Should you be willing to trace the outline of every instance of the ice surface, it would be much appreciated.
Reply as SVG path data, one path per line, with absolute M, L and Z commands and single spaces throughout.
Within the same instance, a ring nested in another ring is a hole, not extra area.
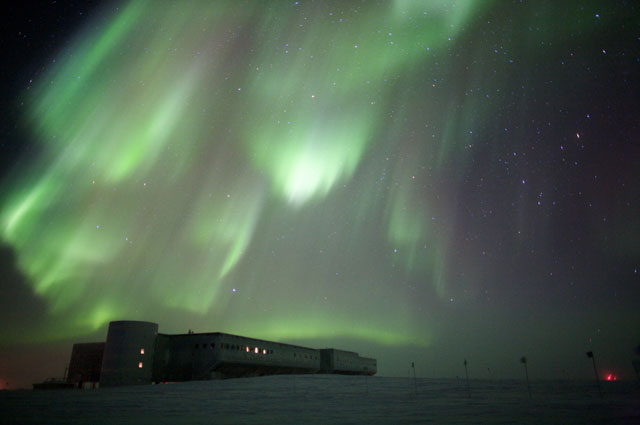
M 640 382 L 603 382 L 604 399 L 600 399 L 595 382 L 532 381 L 532 400 L 528 395 L 526 385 L 523 381 L 471 380 L 471 398 L 467 397 L 466 383 L 462 380 L 418 379 L 415 388 L 413 379 L 401 378 L 324 375 L 288 375 L 256 378 L 190 382 L 161 385 L 124 387 L 93 390 L 28 391 L 0 391 L 0 423 L 15 424 L 330 424 L 612 424 L 640 424 Z

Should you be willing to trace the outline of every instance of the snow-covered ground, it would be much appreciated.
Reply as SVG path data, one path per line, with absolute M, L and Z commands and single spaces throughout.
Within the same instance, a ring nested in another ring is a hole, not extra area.
M 316 375 L 299 376 L 289 375 L 219 381 L 208 381 L 89 390 L 31 391 L 0 391 L 0 423 L 15 424 L 310 424 L 438 424 L 442 423 L 477 424 L 640 424 L 640 382 L 603 382 L 604 399 L 600 398 L 595 382 L 532 381 L 532 399 L 529 398 L 525 381 L 475 380 L 470 381 L 471 398 L 469 398 L 464 380 L 419 379 L 414 383 L 413 379 L 403 378 Z

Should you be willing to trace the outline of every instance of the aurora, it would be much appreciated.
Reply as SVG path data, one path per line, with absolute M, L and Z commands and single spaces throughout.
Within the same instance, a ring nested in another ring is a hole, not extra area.
M 591 293 L 614 293 L 588 281 L 599 273 L 594 258 L 606 258 L 605 269 L 617 276 L 616 299 L 628 293 L 626 282 L 638 278 L 630 259 L 637 252 L 624 223 L 633 223 L 631 179 L 613 177 L 601 151 L 610 134 L 633 134 L 599 126 L 631 120 L 624 117 L 606 118 L 609 111 L 597 102 L 604 92 L 591 84 L 619 74 L 612 58 L 628 61 L 619 75 L 632 75 L 632 53 L 602 41 L 603 31 L 613 31 L 618 22 L 595 1 L 556 6 L 515 2 L 444 0 L 344 2 L 131 1 L 102 3 L 47 57 L 38 58 L 39 67 L 19 94 L 19 129 L 24 129 L 28 143 L 0 183 L 0 238 L 30 294 L 44 305 L 46 320 L 28 330 L 0 327 L 0 336 L 16 344 L 90 337 L 104 331 L 109 321 L 123 319 L 162 322 L 170 333 L 190 329 L 217 330 L 272 340 L 303 341 L 311 345 L 338 339 L 384 350 L 403 346 L 429 353 L 432 364 L 460 339 L 472 347 L 485 345 L 484 330 L 513 337 L 514 329 L 501 327 L 516 315 L 522 324 L 541 317 L 545 327 L 556 329 L 555 313 L 542 314 L 536 306 L 575 304 L 575 313 L 594 310 Z M 624 170 L 633 155 L 623 149 L 619 167 Z M 614 187 L 611 195 L 599 185 L 604 180 Z M 605 249 L 613 245 L 626 252 L 619 255 Z M 619 86 L 617 98 L 634 91 Z M 592 320 L 594 330 L 607 320 Z
M 63 314 L 73 322 L 70 333 L 91 331 L 120 316 L 165 307 L 203 314 L 228 307 L 232 301 L 220 292 L 241 287 L 239 294 L 252 291 L 260 279 L 242 282 L 234 271 L 241 266 L 266 272 L 273 264 L 291 263 L 291 252 L 248 254 L 252 246 L 277 243 L 279 234 L 293 224 L 315 227 L 314 234 L 294 243 L 320 247 L 334 232 L 335 216 L 308 218 L 352 181 L 357 170 L 376 170 L 374 151 L 383 146 L 392 152 L 400 148 L 398 141 L 380 135 L 392 90 L 403 90 L 388 81 L 425 60 L 447 42 L 441 32 L 456 35 L 472 12 L 468 3 L 425 2 L 421 5 L 399 2 L 367 10 L 333 8 L 327 4 L 297 9 L 273 3 L 266 12 L 234 8 L 231 3 L 172 5 L 160 8 L 149 2 L 133 1 L 104 16 L 98 27 L 82 31 L 63 59 L 58 59 L 34 89 L 28 120 L 44 151 L 27 174 L 22 171 L 2 210 L 2 236 L 19 252 L 19 263 L 39 294 L 47 299 L 53 314 Z M 407 189 L 390 187 L 362 202 L 372 205 L 389 203 L 388 231 L 378 235 L 376 243 L 390 252 L 400 247 L 406 272 L 413 270 L 420 245 L 439 245 L 420 224 L 428 209 L 418 204 L 407 212 Z M 363 283 L 321 273 L 316 296 L 346 284 L 338 312 L 355 301 Z M 408 328 L 408 317 L 370 329 L 363 325 L 355 334 L 382 342 L 384 335 Z M 281 282 L 269 284 L 275 300 L 291 285 L 301 292 L 310 291 L 295 272 Z M 339 268 L 349 263 L 337 247 L 307 253 Z M 309 302 L 318 316 L 335 315 L 335 304 Z M 357 209 L 345 210 L 343 220 L 356 223 L 367 219 Z M 401 332 L 400 338 L 426 341 L 426 335 Z M 339 232 L 356 242 L 363 237 L 343 227 Z M 344 310 L 338 324 L 354 319 Z M 336 31 L 340 35 L 328 44 L 326 35 Z M 283 323 L 274 334 L 291 333 Z M 318 330 L 318 325 L 302 322 L 300 327 Z M 150 299 L 152 303 L 140 307 L 138 298 Z M 349 196 L 361 197 L 357 185 Z M 120 297 L 128 292 L 131 305 Z M 402 301 L 394 308 L 403 311 Z

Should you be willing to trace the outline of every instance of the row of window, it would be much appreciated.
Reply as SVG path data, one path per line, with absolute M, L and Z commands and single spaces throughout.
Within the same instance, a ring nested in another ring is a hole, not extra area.
M 317 356 L 313 356 L 309 354 L 304 354 L 304 358 L 306 359 L 313 359 L 317 360 L 318 357 Z M 294 358 L 298 357 L 296 352 L 295 354 L 294 352 L 293 356 Z M 302 358 L 303 358 L 303 357 L 302 353 L 299 357 Z
M 240 351 L 244 351 L 248 353 L 252 352 L 255 354 L 262 354 L 264 355 L 269 354 L 273 354 L 273 350 L 269 350 L 265 348 L 260 349 L 259 347 L 240 346 L 235 344 L 221 343 L 220 346 L 221 349 Z M 203 343 L 201 344 L 195 344 L 193 348 L 197 349 L 201 348 L 204 349 L 208 348 L 213 349 L 215 348 L 215 343 L 207 344 Z
M 242 346 L 234 344 L 222 343 L 220 345 L 221 350 L 222 349 L 240 351 L 244 351 L 247 353 L 261 354 L 265 355 L 275 353 L 272 349 L 261 348 L 257 347 Z M 193 345 L 195 349 L 208 349 L 206 348 L 215 349 L 215 343 L 197 343 Z M 314 356 L 310 354 L 304 354 L 293 353 L 293 357 L 296 358 L 312 359 L 317 360 L 319 356 Z

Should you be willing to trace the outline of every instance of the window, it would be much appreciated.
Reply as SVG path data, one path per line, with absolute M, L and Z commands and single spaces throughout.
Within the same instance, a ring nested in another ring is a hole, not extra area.
M 248 354 L 250 352 L 250 348 L 247 346 L 246 345 L 245 350 Z
M 143 368 L 143 362 L 139 362 L 138 364 L 138 368 L 141 368 L 139 369 Z
M 145 354 L 145 352 L 144 348 L 140 348 L 140 354 L 143 355 Z
M 196 349 L 200 348 L 199 347 L 199 344 L 195 344 L 194 347 Z
M 262 352 L 263 355 L 266 355 L 267 354 L 267 350 L 265 349 L 263 349 Z
M 210 346 L 211 344 L 211 349 L 214 349 L 215 347 L 215 343 L 211 343 Z
M 259 348 L 257 347 L 254 348 L 254 353 L 257 354 L 258 354 L 259 350 Z

